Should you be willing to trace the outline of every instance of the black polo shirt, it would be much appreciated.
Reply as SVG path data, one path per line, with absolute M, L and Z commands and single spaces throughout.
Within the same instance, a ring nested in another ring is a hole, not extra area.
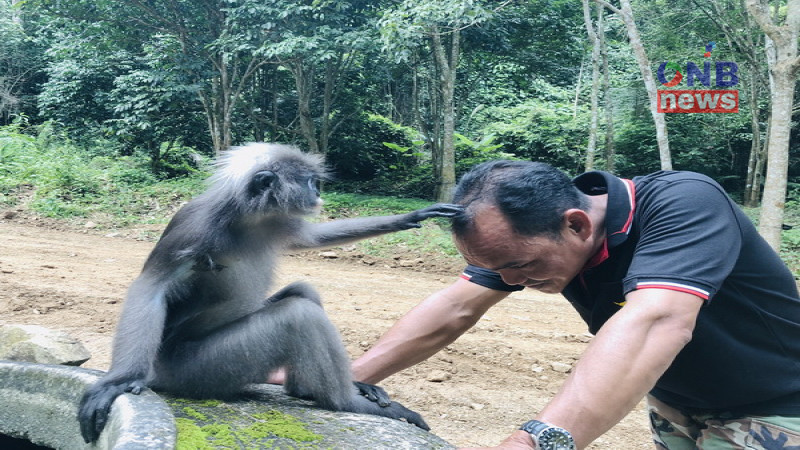
M 692 339 L 657 383 L 651 394 L 670 405 L 688 411 L 725 410 L 752 415 L 800 415 L 800 300 L 793 276 L 779 257 L 760 236 L 751 222 L 716 182 L 698 173 L 662 171 L 625 181 L 605 172 L 588 172 L 574 179 L 575 186 L 588 195 L 609 194 L 606 218 L 606 241 L 602 250 L 562 292 L 594 333 L 617 311 L 624 306 L 626 294 L 637 289 L 659 288 L 691 293 L 707 301 L 700 311 Z M 491 289 L 514 291 L 523 287 L 506 285 L 497 273 L 470 265 L 461 277 Z

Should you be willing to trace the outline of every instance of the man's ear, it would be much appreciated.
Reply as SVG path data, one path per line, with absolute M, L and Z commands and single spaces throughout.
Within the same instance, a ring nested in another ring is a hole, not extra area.
M 587 213 L 580 209 L 575 208 L 565 211 L 563 216 L 564 224 L 564 230 L 569 233 L 573 233 L 583 240 L 589 239 L 593 232 L 592 227 L 593 225 L 591 220 Z

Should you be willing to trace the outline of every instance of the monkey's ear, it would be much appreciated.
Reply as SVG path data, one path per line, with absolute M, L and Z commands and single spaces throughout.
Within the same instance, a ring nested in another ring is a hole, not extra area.
M 261 192 L 270 187 L 277 177 L 277 176 L 274 172 L 267 170 L 263 171 L 260 171 L 254 174 L 251 184 L 251 190 L 254 192 Z

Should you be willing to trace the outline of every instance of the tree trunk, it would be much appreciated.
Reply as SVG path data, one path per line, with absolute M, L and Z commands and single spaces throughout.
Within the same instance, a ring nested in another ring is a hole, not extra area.
M 756 176 L 755 172 L 761 149 L 758 98 L 758 87 L 755 76 L 756 67 L 751 67 L 752 74 L 750 82 L 750 99 L 749 99 L 751 114 L 751 135 L 752 133 L 751 148 L 748 163 L 746 182 L 743 199 L 745 206 L 752 207 L 757 206 L 757 200 L 754 202 L 752 197 L 755 186 Z
M 290 68 L 294 76 L 298 99 L 298 116 L 301 134 L 306 141 L 310 152 L 315 153 L 319 153 L 319 147 L 316 129 L 311 112 L 311 96 L 313 89 L 312 85 L 314 77 L 314 68 L 306 68 L 302 60 L 296 60 L 290 64 Z
M 438 165 L 437 187 L 435 194 L 437 201 L 449 201 L 455 184 L 455 114 L 454 95 L 460 48 L 460 33 L 457 29 L 450 33 L 450 49 L 446 49 L 438 29 L 434 29 L 431 35 L 432 48 L 435 62 L 439 76 L 442 102 L 442 139 L 439 157 L 433 159 Z
M 217 102 L 213 93 L 214 89 L 215 80 L 211 81 L 212 87 L 211 92 L 200 91 L 198 95 L 205 112 L 209 134 L 211 138 L 213 150 L 215 155 L 218 155 L 223 149 L 221 134 L 220 135 L 221 122 L 217 107 Z
M 575 94 L 573 106 L 573 118 L 574 120 L 577 116 L 580 92 L 585 63 L 585 54 L 581 60 L 581 64 L 579 70 L 579 72 L 576 83 Z
M 756 156 L 756 168 L 753 174 L 753 189 L 750 195 L 750 204 L 757 207 L 760 201 L 761 203 L 761 190 L 764 186 L 764 168 L 767 164 L 767 150 L 769 147 L 769 134 L 770 124 L 772 124 L 772 116 L 767 121 L 767 135 L 762 144 L 761 143 L 761 148 Z
M 764 32 L 773 42 L 776 52 L 774 61 L 768 57 L 772 81 L 771 88 L 771 119 L 768 133 L 769 145 L 767 152 L 767 166 L 759 225 L 759 232 L 776 252 L 780 249 L 781 235 L 787 186 L 791 117 L 795 83 L 800 63 L 798 56 L 798 36 L 800 32 L 800 0 L 788 0 L 786 8 L 786 24 L 776 25 L 771 17 L 765 4 L 758 0 L 746 0 L 746 6 L 749 13 Z
M 769 131 L 769 146 L 767 150 L 767 169 L 765 178 L 759 226 L 759 232 L 776 251 L 780 250 L 781 231 L 783 222 L 787 185 L 791 120 L 791 114 L 794 94 L 795 78 L 794 74 L 776 73 L 775 78 L 775 92 L 771 95 L 772 107 L 772 118 Z
M 582 0 L 583 5 L 584 19 L 588 37 L 592 50 L 591 56 L 592 70 L 591 103 L 591 114 L 587 148 L 585 162 L 585 170 L 589 171 L 594 169 L 594 162 L 596 150 L 598 119 L 599 74 L 599 69 L 600 50 L 598 34 L 593 23 L 589 4 L 589 0 Z
M 759 204 L 761 197 L 761 191 L 763 184 L 764 166 L 766 165 L 767 157 L 767 150 L 769 146 L 769 131 L 772 121 L 770 116 L 767 121 L 767 134 L 756 156 L 756 160 L 753 178 L 753 185 L 749 201 L 751 205 L 756 206 Z
M 322 115 L 320 119 L 319 148 L 319 152 L 324 155 L 327 154 L 328 144 L 331 131 L 331 113 L 333 101 L 333 95 L 338 71 L 333 62 L 327 61 L 325 69 L 325 76 L 323 92 L 323 108 Z
M 597 24 L 599 44 L 601 57 L 603 78 L 602 83 L 602 89 L 604 101 L 605 125 L 605 145 L 606 171 L 613 173 L 615 172 L 614 122 L 613 121 L 613 102 L 611 95 L 609 76 L 608 57 L 608 49 L 606 44 L 604 18 L 605 11 L 602 5 L 597 4 L 597 12 L 598 20 Z
M 640 70 L 649 99 L 651 113 L 656 129 L 656 136 L 659 153 L 661 170 L 672 170 L 671 154 L 669 147 L 667 128 L 664 113 L 657 112 L 657 89 L 650 65 L 636 25 L 634 19 L 630 0 L 620 0 L 621 8 L 617 8 L 603 0 L 595 0 L 619 15 L 625 24 L 629 40 Z

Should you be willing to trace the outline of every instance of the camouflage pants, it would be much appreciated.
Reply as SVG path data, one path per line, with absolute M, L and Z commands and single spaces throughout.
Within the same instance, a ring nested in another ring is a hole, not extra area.
M 728 413 L 687 415 L 649 395 L 647 397 L 651 428 L 656 449 L 683 450 L 731 450 L 735 449 L 780 450 L 800 450 L 800 416 L 763 416 L 735 417 Z

